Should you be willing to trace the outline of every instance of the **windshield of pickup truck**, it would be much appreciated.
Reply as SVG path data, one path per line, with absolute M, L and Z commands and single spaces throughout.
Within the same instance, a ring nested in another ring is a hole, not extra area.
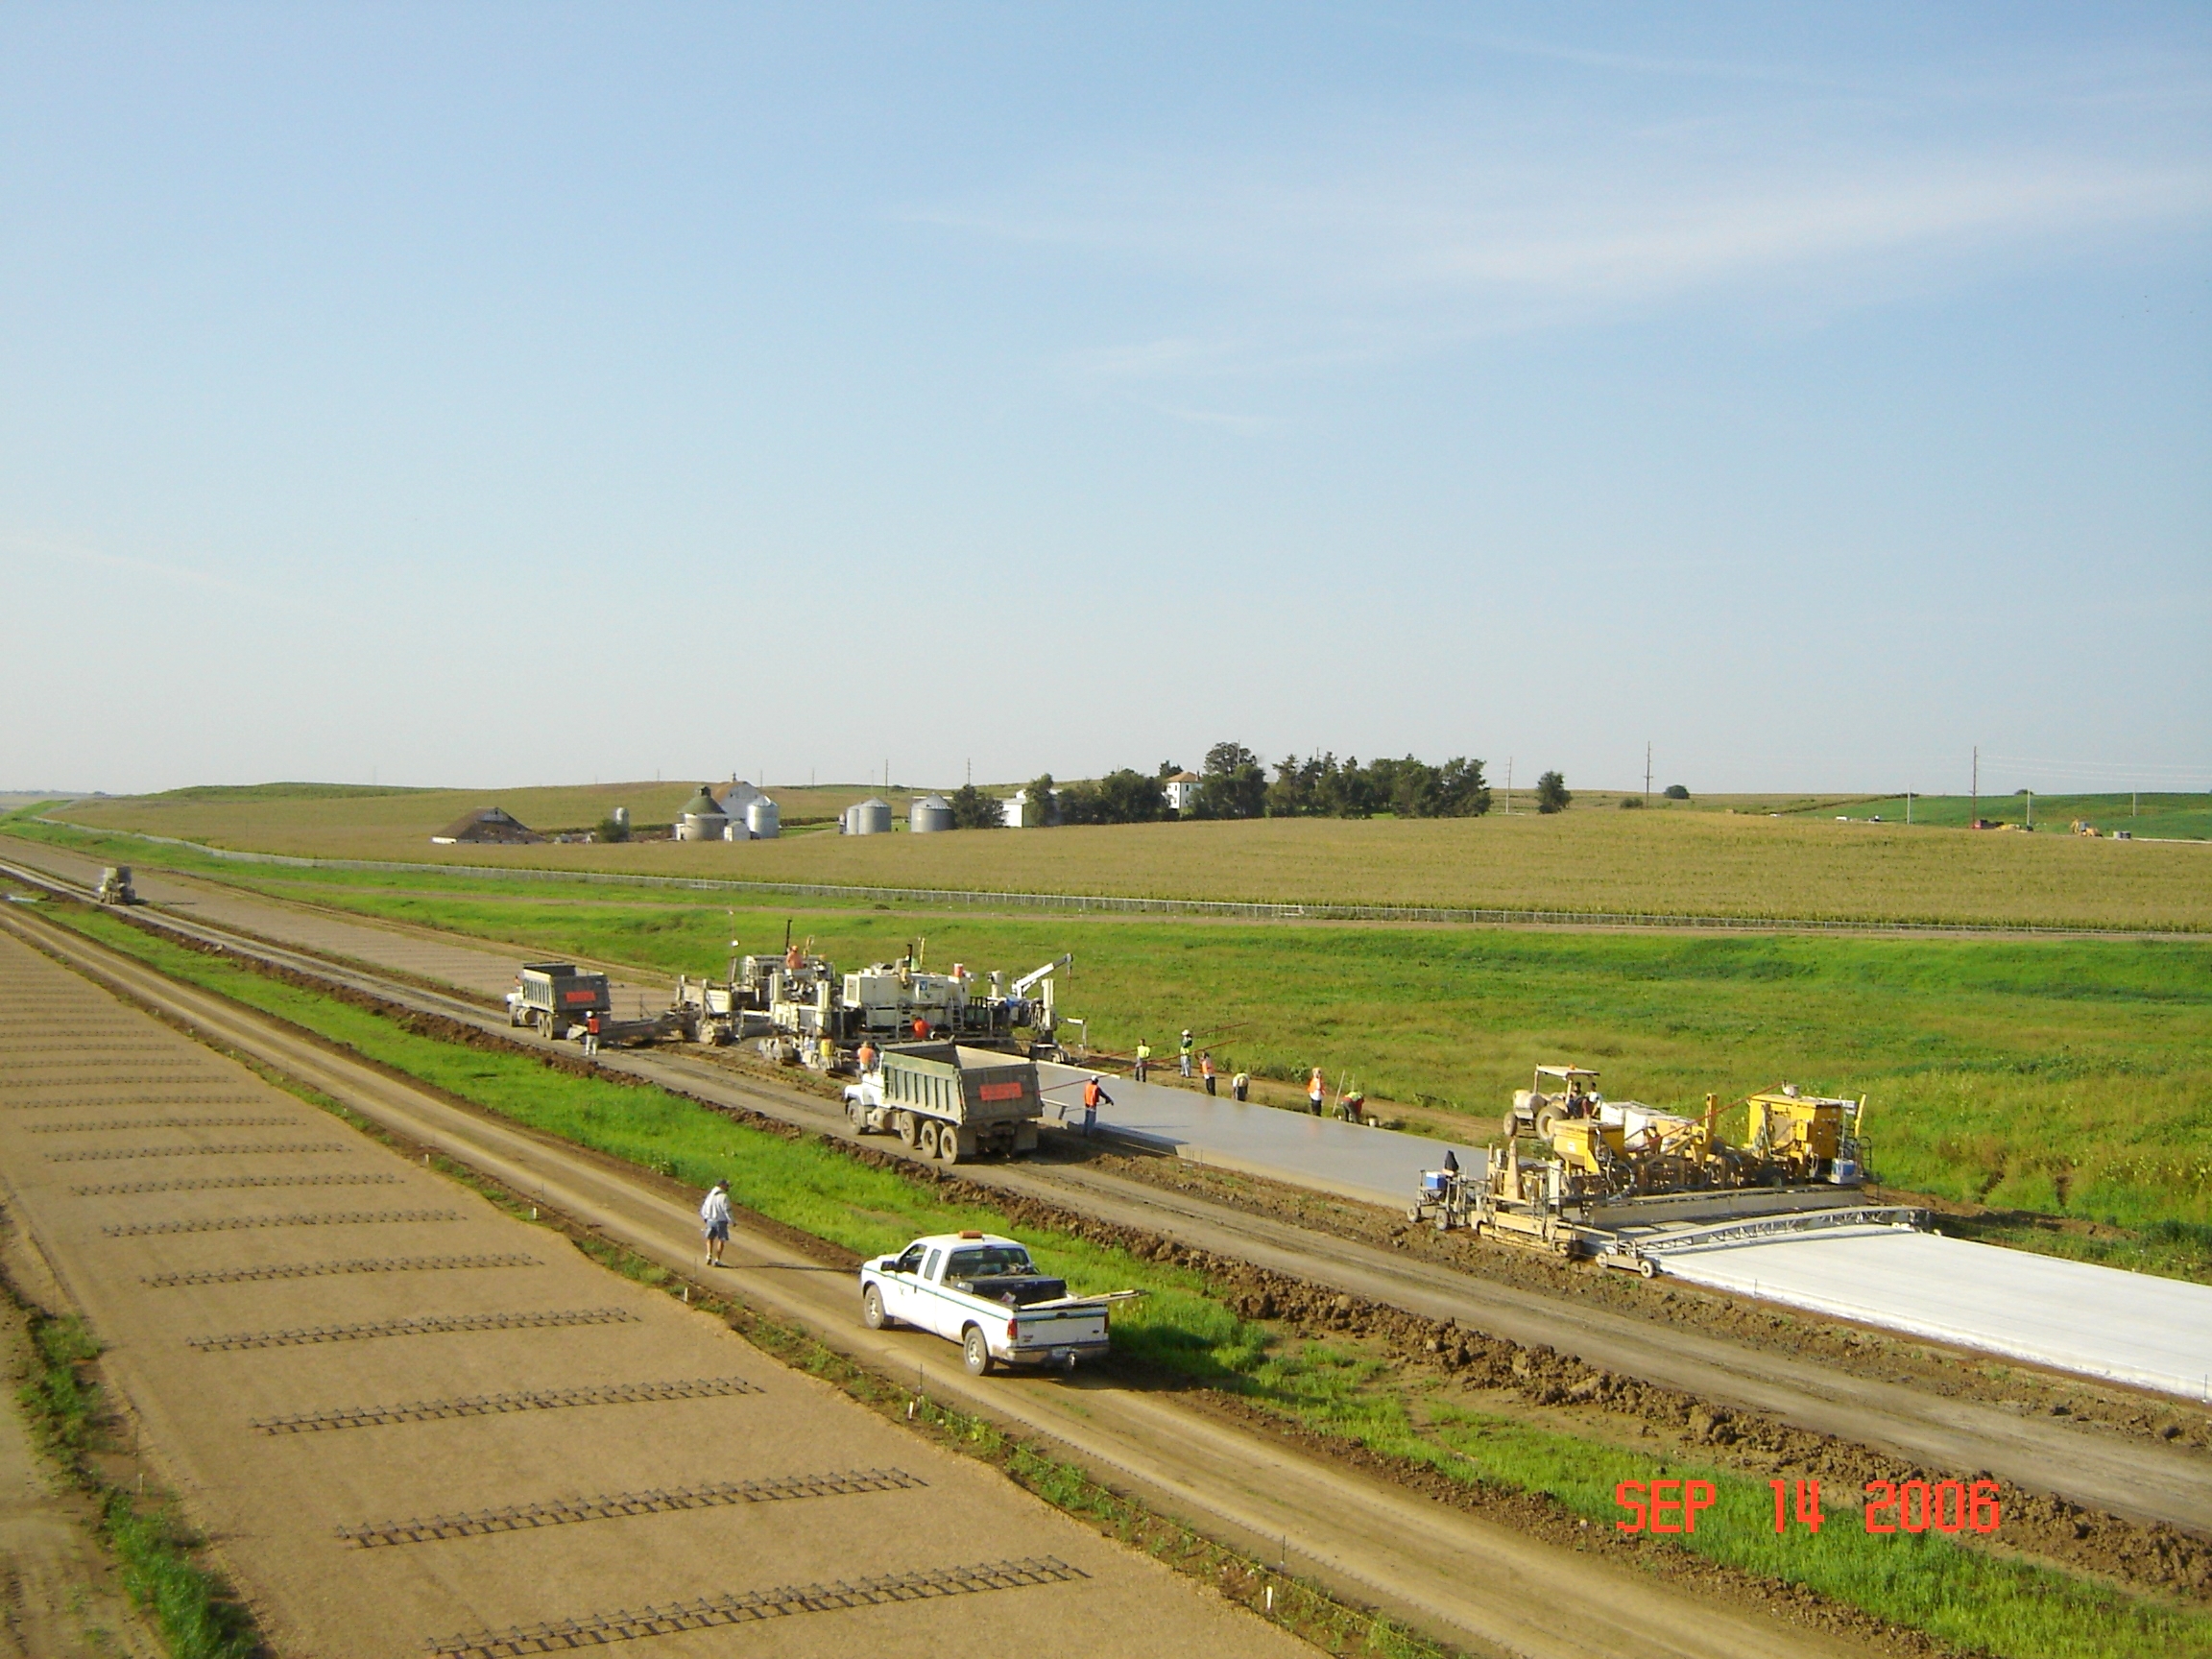
M 977 1279 L 1016 1275 L 1028 1275 L 1035 1271 L 1025 1250 L 1018 1246 L 992 1245 L 953 1251 L 945 1273 L 948 1279 Z

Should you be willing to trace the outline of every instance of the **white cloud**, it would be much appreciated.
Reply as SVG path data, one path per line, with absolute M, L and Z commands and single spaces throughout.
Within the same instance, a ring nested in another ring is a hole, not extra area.
M 1630 101 L 1604 123 L 1589 106 L 1472 105 L 1343 123 L 1291 154 L 1150 154 L 1064 163 L 1019 185 L 911 211 L 906 217 L 981 240 L 1066 250 L 1084 282 L 1143 277 L 1144 305 L 1173 307 L 1158 331 L 1068 354 L 1077 373 L 1117 381 L 1187 379 L 1374 360 L 1492 333 L 1597 322 L 1713 296 L 1791 306 L 1839 307 L 1919 286 L 2016 271 L 2022 257 L 2075 256 L 2121 235 L 2201 222 L 2212 214 L 2212 165 L 2195 135 L 2207 99 L 2186 63 L 2169 79 L 1984 94 L 1983 108 L 1960 86 L 1887 96 L 1719 97 L 1655 108 Z M 2127 108 L 2128 118 L 2080 115 L 2088 90 Z

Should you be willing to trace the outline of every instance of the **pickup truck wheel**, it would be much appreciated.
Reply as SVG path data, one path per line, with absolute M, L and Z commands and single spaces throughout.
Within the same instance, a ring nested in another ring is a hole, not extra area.
M 891 1321 L 885 1310 L 879 1288 L 872 1284 L 864 1288 L 862 1298 L 862 1316 L 865 1327 L 873 1331 L 883 1330 Z
M 938 1126 L 933 1122 L 926 1121 L 919 1127 L 917 1144 L 920 1154 L 925 1158 L 933 1159 L 938 1156 L 939 1148 Z
M 964 1366 L 969 1375 L 980 1377 L 991 1374 L 995 1366 L 984 1334 L 978 1326 L 969 1325 L 964 1332 Z

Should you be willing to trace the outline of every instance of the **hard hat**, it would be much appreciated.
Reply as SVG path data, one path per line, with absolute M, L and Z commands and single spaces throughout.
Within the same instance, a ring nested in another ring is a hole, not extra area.
M 1190 1028 L 1186 1028 L 1182 1031 L 1181 1035 L 1188 1038 L 1193 1034 Z

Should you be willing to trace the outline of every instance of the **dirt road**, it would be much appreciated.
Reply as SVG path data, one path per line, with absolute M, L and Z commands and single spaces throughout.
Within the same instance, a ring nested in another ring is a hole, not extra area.
M 1896 1454 L 1911 1460 L 1970 1473 L 1984 1472 L 2138 1521 L 2162 1521 L 2212 1534 L 2212 1460 L 2189 1447 L 2127 1439 L 2066 1420 L 2021 1416 L 1991 1405 L 1845 1371 L 1815 1356 L 1761 1349 L 1716 1334 L 1555 1298 L 1101 1172 L 1057 1167 L 972 1165 L 961 1169 L 971 1179 L 1152 1231 L 1434 1318 L 1448 1318 L 1525 1343 L 1546 1343 L 1590 1363 Z M 602 1065 L 716 1102 L 741 1106 L 830 1134 L 846 1134 L 844 1119 L 830 1103 L 743 1076 L 706 1059 L 668 1049 L 607 1052 Z M 357 970 L 295 956 L 292 965 L 378 996 L 496 1030 L 505 1023 L 467 999 L 397 984 L 374 973 L 383 928 L 365 926 L 345 940 Z M 201 882 L 179 880 L 178 887 L 209 897 L 192 912 L 211 924 L 219 907 L 228 926 L 312 950 L 332 919 Z M 14 844 L 9 856 L 74 880 L 91 867 L 73 855 Z
M 905 1432 L 809 1377 L 779 1367 L 714 1319 L 600 1268 L 562 1240 L 388 1150 L 8 937 L 0 939 L 0 1172 L 6 1203 L 66 1297 L 108 1347 L 102 1366 L 136 1416 L 152 1459 L 211 1538 L 278 1652 L 370 1658 L 413 1649 L 480 1659 L 484 1632 L 568 1620 L 619 1636 L 618 1610 L 727 1599 L 656 1643 L 661 1652 L 813 1654 L 1041 1651 L 1119 1655 L 1139 1623 L 1170 1650 L 1288 1656 L 1304 1649 L 1290 1637 L 1022 1493 L 991 1470 Z M 689 1227 L 661 1205 L 666 1243 L 689 1255 Z
M 965 1379 L 950 1346 L 911 1332 L 867 1333 L 855 1321 L 853 1282 L 773 1238 L 739 1230 L 730 1254 L 733 1287 L 767 1310 L 804 1323 L 834 1345 L 894 1377 L 918 1373 L 930 1392 L 1049 1440 L 1119 1485 L 1269 1558 L 1286 1549 L 1291 1564 L 1462 1645 L 1538 1656 L 1666 1655 L 1788 1659 L 1861 1651 L 1850 1642 L 1748 1611 L 1712 1606 L 1622 1566 L 1542 1544 L 1383 1483 L 1367 1480 L 1179 1406 L 1170 1396 L 1136 1394 L 1097 1379 Z M 400 1135 L 436 1147 L 673 1268 L 696 1273 L 691 1218 L 654 1179 L 445 1103 L 207 994 L 172 983 L 134 963 L 64 935 L 49 942 L 131 992 L 341 1100 Z M 552 1309 L 617 1301 L 643 1316 L 637 1297 L 540 1291 L 529 1306 Z M 595 1327 L 562 1340 L 589 1351 L 606 1336 Z M 417 1188 L 429 1179 L 409 1172 L 411 1204 L 430 1202 Z M 50 929 L 11 916 L 0 921 L 45 935 Z M 331 1379 L 317 1400 L 341 1405 Z M 915 1469 L 912 1453 L 878 1457 Z M 1147 1647 L 1161 1642 L 1147 1611 Z M 447 1285 L 468 1275 L 425 1275 Z M 384 1397 L 357 1387 L 346 1397 Z M 6 945 L 11 964 L 26 953 Z

